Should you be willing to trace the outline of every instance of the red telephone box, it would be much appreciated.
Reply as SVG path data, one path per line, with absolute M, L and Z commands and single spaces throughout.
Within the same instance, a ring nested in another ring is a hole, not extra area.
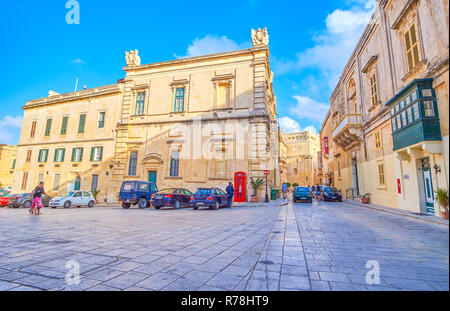
M 246 200 L 246 173 L 244 172 L 237 172 L 235 173 L 234 182 L 234 186 L 235 190 L 234 195 L 234 202 L 245 202 Z

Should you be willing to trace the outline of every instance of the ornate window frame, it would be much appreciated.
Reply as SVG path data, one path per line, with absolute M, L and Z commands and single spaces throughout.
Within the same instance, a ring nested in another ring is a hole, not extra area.
M 212 79 L 212 80 L 214 92 L 214 99 L 213 110 L 227 110 L 234 109 L 235 107 L 235 75 L 233 74 L 234 75 L 216 76 Z M 230 96 L 229 101 L 229 106 L 227 107 L 219 107 L 218 104 L 219 99 L 218 97 L 219 91 L 219 87 L 222 85 L 228 85 L 230 94 L 228 95 Z
M 171 83 L 170 84 L 171 94 L 171 98 L 169 106 L 169 112 L 171 116 L 174 114 L 181 114 L 185 113 L 189 111 L 189 97 L 190 89 L 189 87 L 190 83 L 188 79 L 184 79 L 180 80 L 175 80 Z M 184 88 L 184 93 L 183 110 L 181 111 L 175 111 L 175 102 L 176 90 L 180 88 Z

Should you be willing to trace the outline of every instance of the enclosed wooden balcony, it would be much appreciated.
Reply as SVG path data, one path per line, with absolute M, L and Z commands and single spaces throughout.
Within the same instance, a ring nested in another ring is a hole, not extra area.
M 332 134 L 333 141 L 342 148 L 346 149 L 350 147 L 354 144 L 362 141 L 362 114 L 346 114 L 333 131 Z

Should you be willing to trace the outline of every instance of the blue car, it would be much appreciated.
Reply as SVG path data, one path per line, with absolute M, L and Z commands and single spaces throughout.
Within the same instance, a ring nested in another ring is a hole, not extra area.
M 324 201 L 337 201 L 342 202 L 342 196 L 339 190 L 335 187 L 327 187 L 327 186 L 323 188 L 323 190 L 322 197 Z
M 191 204 L 194 210 L 196 210 L 200 207 L 204 206 L 208 208 L 217 210 L 221 207 L 227 207 L 227 197 L 226 193 L 222 190 L 218 188 L 212 188 L 198 188 L 191 198 Z
M 298 201 L 305 201 L 311 203 L 312 203 L 312 194 L 311 190 L 307 187 L 296 187 L 294 193 L 294 197 L 293 199 L 295 203 Z
M 167 188 L 169 189 L 164 189 L 152 195 L 151 204 L 155 209 L 159 209 L 162 207 L 173 207 L 179 209 L 183 207 L 190 207 L 190 201 L 192 194 L 189 190 L 181 188 Z
M 138 205 L 138 207 L 142 209 L 150 206 L 151 196 L 158 191 L 158 189 L 155 183 L 143 181 L 126 181 L 122 183 L 122 185 L 119 194 L 119 201 L 121 201 L 123 209 L 128 209 L 132 205 Z

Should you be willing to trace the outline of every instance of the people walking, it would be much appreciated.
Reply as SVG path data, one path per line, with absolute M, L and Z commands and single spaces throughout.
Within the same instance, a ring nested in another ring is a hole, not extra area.
M 232 202 L 234 195 L 234 188 L 232 182 L 229 182 L 228 186 L 226 187 L 227 199 L 227 208 L 231 208 Z
M 34 189 L 32 193 L 33 195 L 33 200 L 32 204 L 30 208 L 30 212 L 32 215 L 36 215 L 40 214 L 41 202 L 41 198 L 43 194 L 46 195 L 47 195 L 44 189 L 44 182 L 40 182 L 38 186 Z
M 283 199 L 286 199 L 287 197 L 287 184 L 284 182 L 283 181 L 282 187 L 282 191 Z

